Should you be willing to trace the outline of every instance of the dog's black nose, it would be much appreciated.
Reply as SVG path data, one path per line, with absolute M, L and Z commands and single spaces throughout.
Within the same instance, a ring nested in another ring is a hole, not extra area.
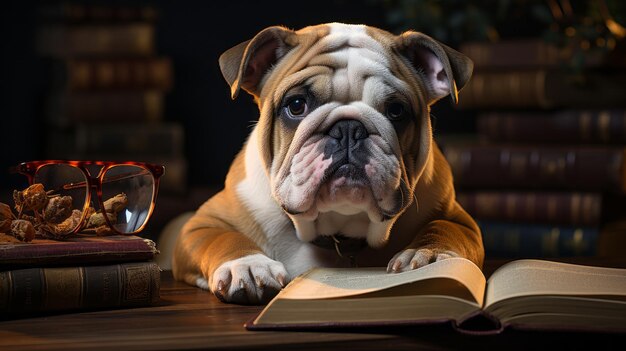
M 351 119 L 345 119 L 337 122 L 331 127 L 327 133 L 329 136 L 337 140 L 341 146 L 346 147 L 350 147 L 356 144 L 360 140 L 367 138 L 368 134 L 367 130 L 363 124 L 359 121 Z

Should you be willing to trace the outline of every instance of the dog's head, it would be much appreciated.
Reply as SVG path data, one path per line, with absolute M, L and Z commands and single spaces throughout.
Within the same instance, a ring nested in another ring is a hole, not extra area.
M 470 78 L 473 64 L 467 57 L 419 32 L 407 32 L 397 36 L 382 30 L 366 26 L 334 23 L 308 27 L 297 32 L 281 27 L 268 27 L 253 38 L 225 52 L 220 58 L 220 66 L 234 99 L 242 88 L 254 96 L 260 110 L 260 118 L 256 127 L 259 155 L 267 170 L 274 198 L 293 221 L 300 240 L 311 241 L 318 235 L 342 234 L 354 237 L 365 237 L 370 246 L 379 247 L 387 242 L 391 227 L 398 217 L 412 202 L 415 186 L 432 154 L 432 134 L 429 115 L 429 105 L 449 94 L 456 103 L 458 89 L 462 88 Z

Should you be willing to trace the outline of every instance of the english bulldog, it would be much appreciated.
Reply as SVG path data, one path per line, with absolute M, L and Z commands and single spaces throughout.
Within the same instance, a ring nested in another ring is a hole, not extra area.
M 176 242 L 172 264 L 174 278 L 211 291 L 222 301 L 243 304 L 265 303 L 293 278 L 314 267 L 385 266 L 390 274 L 416 269 L 432 262 L 452 257 L 465 257 L 481 267 L 484 255 L 480 231 L 475 222 L 456 201 L 450 166 L 433 140 L 429 106 L 449 94 L 456 103 L 459 90 L 470 80 L 473 64 L 466 56 L 421 33 L 410 31 L 397 36 L 383 30 L 363 25 L 331 23 L 307 27 L 297 31 L 277 26 L 266 28 L 250 39 L 221 54 L 219 64 L 233 99 L 243 90 L 252 95 L 260 111 L 260 116 L 244 146 L 230 167 L 223 190 L 204 203 L 184 226 Z

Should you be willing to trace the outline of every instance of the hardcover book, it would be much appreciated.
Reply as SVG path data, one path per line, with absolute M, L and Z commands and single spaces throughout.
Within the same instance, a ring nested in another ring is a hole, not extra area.
M 158 252 L 154 242 L 150 240 L 131 235 L 119 235 L 98 237 L 96 236 L 80 235 L 63 241 L 58 241 L 47 239 L 36 239 L 29 243 L 8 243 L 0 245 L 0 269 L 27 267 L 35 267 L 69 265 L 80 265 L 114 263 L 152 260 Z
M 131 123 L 135 122 L 139 123 L 154 124 L 162 120 L 164 109 L 164 92 L 157 90 L 111 90 L 97 92 L 75 91 L 55 91 L 46 98 L 46 117 L 50 125 L 63 128 L 72 127 L 84 123 L 92 124 Z
M 15 269 L 0 272 L 0 315 L 5 316 L 17 316 L 34 314 L 44 312 L 64 312 L 111 308 L 136 307 L 154 305 L 159 299 L 160 277 L 160 270 L 157 264 L 153 262 L 135 262 L 112 265 L 96 266 L 59 267 Z
M 526 68 L 553 66 L 558 66 L 564 63 L 567 58 L 564 54 L 563 50 L 540 39 L 525 39 L 521 40 L 505 40 L 497 42 L 470 42 L 464 43 L 459 47 L 460 51 L 472 59 L 475 68 L 488 68 L 492 69 L 517 67 L 516 68 L 528 67 Z
M 52 74 L 52 84 L 55 89 L 66 91 L 130 90 L 139 89 L 162 91 L 168 91 L 172 85 L 173 77 L 170 58 L 164 57 L 134 57 L 128 58 L 106 57 L 102 58 L 74 58 L 57 62 L 53 67 Z
M 42 20 L 49 22 L 64 22 L 73 24 L 96 23 L 118 23 L 141 22 L 153 22 L 158 19 L 159 13 L 155 7 L 147 5 L 119 5 L 74 3 L 65 2 L 61 3 L 45 3 L 38 8 L 38 12 Z
M 528 70 L 478 71 L 473 74 L 472 78 L 462 92 L 461 98 L 457 106 L 461 109 L 494 108 L 556 108 L 561 107 L 584 108 L 591 108 L 622 107 L 626 106 L 626 100 L 622 97 L 626 96 L 626 74 L 617 72 L 612 74 L 594 73 L 589 73 L 581 77 L 572 75 L 553 69 L 534 69 Z
M 433 324 L 450 324 L 456 329 L 470 333 L 499 333 L 506 329 L 584 330 L 626 331 L 626 269 L 593 267 L 536 260 L 518 260 L 505 265 L 495 271 L 488 281 L 475 264 L 463 258 L 452 258 L 435 262 L 416 270 L 400 273 L 387 273 L 384 268 L 333 269 L 321 268 L 314 269 L 296 278 L 269 303 L 260 314 L 244 325 L 250 330 L 307 329 Z M 469 327 L 478 319 L 488 326 L 477 330 Z
M 465 188 L 502 189 L 506 188 L 527 189 L 538 189 L 588 191 L 608 191 L 624 193 L 626 189 L 624 154 L 626 150 L 622 147 L 595 147 L 586 145 L 574 147 L 519 145 L 461 145 L 445 144 L 442 150 L 452 169 L 456 186 Z
M 475 192 L 456 192 L 456 199 L 463 208 L 476 219 L 485 220 L 555 224 L 578 226 L 598 226 L 601 220 L 603 203 L 601 193 L 561 192 L 552 192 L 530 191 L 526 192 L 504 191 L 477 191 Z
M 580 143 L 595 144 L 626 144 L 626 110 L 622 109 L 588 110 L 567 109 L 554 112 L 495 112 L 480 114 L 477 119 L 477 132 L 491 141 L 498 142 L 559 143 L 567 143 L 576 144 Z
M 546 224 L 520 223 L 485 221 L 479 221 L 478 224 L 481 229 L 486 256 L 494 258 L 519 258 L 524 257 L 528 258 L 571 257 L 592 256 L 597 254 L 598 245 L 601 234 L 598 227 L 561 226 Z
M 38 52 L 46 57 L 63 58 L 110 55 L 111 56 L 148 56 L 154 54 L 155 50 L 154 25 L 150 23 L 139 23 L 103 24 L 91 24 L 79 26 L 71 26 L 63 24 L 41 26 L 37 33 L 36 47 Z
M 157 155 L 162 158 L 175 158 L 183 155 L 184 143 L 184 130 L 181 123 L 133 124 L 128 123 L 104 124 L 84 124 L 77 127 L 75 132 L 76 136 L 75 150 L 80 153 L 86 155 L 98 154 L 121 155 L 136 158 L 143 158 Z

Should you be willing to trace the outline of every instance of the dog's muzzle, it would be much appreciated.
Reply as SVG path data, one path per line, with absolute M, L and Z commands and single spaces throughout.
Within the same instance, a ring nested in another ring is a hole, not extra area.
M 364 165 L 368 163 L 368 154 L 363 142 L 369 135 L 365 126 L 359 121 L 352 119 L 344 119 L 337 122 L 328 130 L 326 134 L 331 137 L 324 147 L 324 158 L 328 158 L 332 157 L 333 163 L 328 169 L 326 174 L 327 176 L 344 177 L 361 180 L 365 182 L 367 179 L 364 169 Z

